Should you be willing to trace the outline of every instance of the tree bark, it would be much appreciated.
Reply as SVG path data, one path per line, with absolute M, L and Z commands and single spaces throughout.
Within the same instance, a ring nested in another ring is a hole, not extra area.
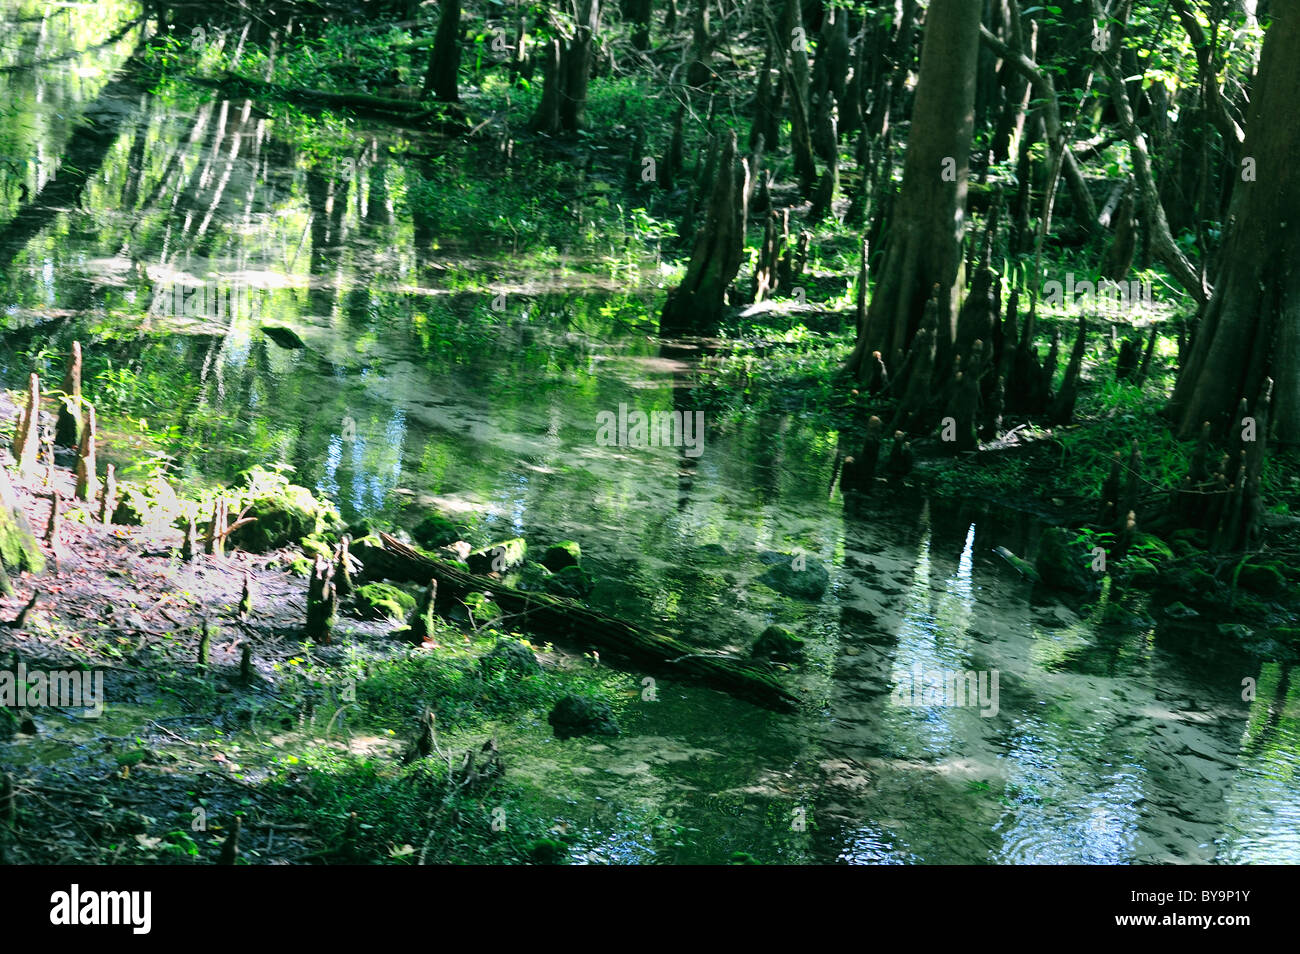
M 1265 37 L 1242 149 L 1243 162 L 1250 162 L 1255 172 L 1236 183 L 1213 295 L 1202 307 L 1190 353 L 1178 381 L 1170 407 L 1179 434 L 1190 437 L 1208 420 L 1219 437 L 1243 428 L 1235 413 L 1242 399 L 1256 409 L 1267 378 L 1273 377 L 1273 438 L 1288 444 L 1300 443 L 1300 179 L 1294 158 L 1300 154 L 1300 127 L 1295 110 L 1296 91 L 1300 89 L 1300 0 L 1273 0 L 1273 22 Z
M 715 139 L 714 154 L 719 154 L 705 224 L 697 234 L 693 255 L 682 283 L 669 294 L 661 319 L 661 334 L 666 336 L 705 328 L 721 317 L 727 289 L 738 273 L 743 254 L 747 213 L 745 197 L 748 191 L 748 167 L 744 159 L 739 157 L 736 134 L 733 129 L 723 145 L 721 138 Z
M 868 344 L 858 352 L 863 355 L 880 350 L 889 368 L 901 368 L 903 355 L 911 346 L 929 298 L 937 286 L 939 301 L 935 334 L 930 343 L 937 350 L 935 367 L 941 381 L 950 378 L 967 189 L 968 163 L 972 133 L 976 67 L 980 32 L 980 5 L 966 0 L 934 0 L 928 11 L 914 113 L 904 169 L 903 189 L 893 211 L 892 227 L 886 243 L 880 281 L 873 295 L 867 323 Z M 870 369 L 863 361 L 856 370 L 860 377 Z
M 428 96 L 431 92 L 437 100 L 448 102 L 458 102 L 458 74 L 460 62 L 459 36 L 460 28 L 461 0 L 442 0 L 444 7 L 439 23 L 432 55 L 423 87 L 423 95 Z

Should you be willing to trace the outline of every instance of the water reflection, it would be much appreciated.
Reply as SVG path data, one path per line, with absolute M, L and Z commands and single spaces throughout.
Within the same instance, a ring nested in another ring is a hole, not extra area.
M 789 415 L 708 415 L 705 448 L 600 446 L 596 415 L 621 405 L 693 414 L 704 344 L 652 341 L 637 332 L 660 292 L 490 257 L 412 198 L 412 186 L 483 158 L 473 147 L 366 128 L 356 167 L 321 160 L 300 130 L 270 121 L 255 103 L 176 88 L 149 95 L 131 77 L 137 34 L 92 33 L 80 12 L 42 18 L 31 3 L 21 7 L 50 39 L 38 39 L 30 22 L 10 21 L 18 59 L 85 48 L 79 67 L 0 73 L 0 88 L 15 107 L 0 122 L 7 153 L 39 158 L 0 188 L 0 273 L 6 301 L 0 325 L 0 385 L 15 387 L 33 366 L 49 371 L 76 339 L 86 344 L 87 391 L 104 408 L 109 460 L 165 450 L 183 478 L 222 480 L 255 463 L 292 465 L 297 480 L 332 494 L 350 519 L 381 515 L 411 525 L 430 506 L 470 523 L 482 540 L 509 535 L 578 540 L 600 583 L 593 598 L 602 607 L 680 634 L 704 649 L 741 653 L 767 624 L 784 625 L 809 640 L 808 715 L 781 718 L 692 686 L 662 685 L 659 703 L 634 708 L 628 733 L 615 743 L 541 758 L 531 771 L 591 809 L 583 849 L 591 861 L 720 861 L 736 850 L 771 859 L 862 863 L 1300 861 L 1300 697 L 1289 667 L 1239 658 L 1206 632 L 1103 630 L 1078 608 L 1035 593 L 991 553 L 999 544 L 1032 558 L 1038 528 L 1031 517 L 971 503 L 938 504 L 895 487 L 846 510 L 828 495 L 838 438 Z M 892 695 L 916 670 L 999 673 L 998 715 L 986 718 L 978 706 L 898 705 Z M 257 314 L 150 312 L 158 284 L 180 280 L 245 284 L 260 294 Z M 831 580 L 822 600 L 790 598 L 758 581 L 771 554 L 804 553 L 826 564 Z M 510 293 L 482 293 L 483 274 Z M 1242 699 L 1242 679 L 1256 679 L 1256 697 Z

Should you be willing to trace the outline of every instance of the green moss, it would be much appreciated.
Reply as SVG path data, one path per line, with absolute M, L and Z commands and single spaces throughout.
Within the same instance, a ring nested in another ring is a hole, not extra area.
M 580 565 L 581 559 L 581 549 L 579 544 L 573 541 L 562 541 L 547 548 L 541 561 L 544 566 L 554 573 L 558 573 L 568 567 L 576 567 Z
M 235 488 L 241 508 L 247 508 L 247 515 L 256 519 L 234 531 L 228 540 L 232 546 L 252 552 L 265 553 L 310 538 L 329 541 L 341 532 L 344 525 L 332 503 L 317 498 L 306 488 L 291 484 L 281 475 L 255 468 L 244 475 L 242 484 Z
M 546 590 L 554 595 L 577 599 L 585 598 L 594 587 L 594 582 L 588 573 L 582 568 L 578 566 L 568 566 L 546 578 L 545 585 Z
M 481 548 L 470 553 L 467 562 L 472 572 L 478 574 L 493 572 L 503 572 L 524 562 L 527 552 L 527 542 L 522 538 L 514 538 Z
M 994 547 L 994 551 L 1013 567 L 1022 577 L 1033 582 L 1039 582 L 1038 572 L 1030 562 L 1016 555 L 1004 546 Z
M 26 519 L 19 513 L 9 511 L 7 507 L 0 506 L 0 558 L 6 568 L 17 571 L 43 572 L 45 565 L 45 557 L 29 528 Z
M 547 568 L 538 563 L 529 561 L 514 572 L 507 580 L 507 584 L 513 588 L 534 592 L 549 592 L 548 582 L 553 575 Z
M 480 664 L 485 673 L 510 672 L 521 676 L 538 675 L 543 671 L 532 651 L 521 642 L 511 639 L 500 639 L 492 650 L 480 658 Z
M 466 595 L 464 602 L 472 616 L 473 621 L 476 626 L 489 625 L 502 617 L 503 613 L 499 605 L 492 601 L 488 595 L 478 592 L 473 592 Z
M 557 739 L 566 739 L 593 734 L 611 736 L 619 735 L 619 727 L 610 706 L 600 701 L 571 694 L 561 699 L 548 715 L 548 720 Z
M 462 538 L 462 531 L 455 523 L 437 513 L 431 513 L 422 519 L 411 531 L 412 538 L 423 548 L 431 550 L 453 543 Z
M 333 548 L 327 543 L 319 539 L 309 536 L 301 539 L 300 544 L 306 555 L 310 558 L 319 557 L 326 560 L 333 560 Z
M 370 619 L 383 619 L 396 623 L 403 623 L 416 606 L 416 599 L 398 587 L 384 583 L 369 583 L 358 588 L 355 595 L 356 604 L 361 615 Z
M 767 659 L 780 662 L 797 662 L 803 659 L 805 651 L 805 641 L 781 627 L 773 625 L 766 628 L 755 641 L 751 649 L 751 654 L 754 658 Z
M 1285 592 L 1287 583 L 1283 574 L 1274 565 L 1246 563 L 1237 571 L 1236 580 L 1238 586 L 1267 597 L 1276 597 Z

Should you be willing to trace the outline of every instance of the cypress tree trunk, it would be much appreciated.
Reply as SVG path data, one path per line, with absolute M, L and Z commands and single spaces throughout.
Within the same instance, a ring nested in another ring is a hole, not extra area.
M 652 0 L 622 0 L 621 8 L 624 18 L 631 26 L 631 41 L 633 48 L 639 51 L 647 51 L 650 46 L 650 40 L 652 5 Z
M 428 96 L 431 91 L 436 99 L 446 102 L 458 102 L 458 75 L 460 60 L 459 40 L 461 4 L 459 0 L 442 0 L 444 7 L 436 35 L 434 48 L 423 87 L 423 95 Z
M 1190 438 L 1208 420 L 1219 437 L 1243 429 L 1236 417 L 1239 404 L 1245 399 L 1256 415 L 1267 377 L 1274 380 L 1272 420 L 1273 438 L 1288 444 L 1300 443 L 1300 177 L 1295 164 L 1300 151 L 1300 122 L 1296 121 L 1294 99 L 1300 87 L 1300 0 L 1275 0 L 1270 9 L 1274 20 L 1266 35 L 1252 96 L 1240 166 L 1232 200 L 1229 225 L 1211 299 L 1202 308 L 1190 352 L 1169 407 L 1180 435 Z
M 933 0 L 927 16 L 920 75 L 900 197 L 893 210 L 892 226 L 887 238 L 880 281 L 872 298 L 867 325 L 868 344 L 857 351 L 861 357 L 879 350 L 890 368 L 898 368 L 915 338 L 929 297 L 937 290 L 938 308 L 933 338 L 927 345 L 935 348 L 934 370 L 942 382 L 950 379 L 967 188 L 968 161 L 973 128 L 975 73 L 979 43 L 980 5 L 964 0 Z M 861 359 L 853 370 L 861 379 L 871 368 Z M 912 362 L 913 369 L 924 367 L 925 362 Z
M 599 0 L 576 0 L 575 9 L 576 30 L 573 39 L 568 43 L 563 61 L 565 76 L 564 94 L 560 103 L 560 116 L 562 128 L 567 132 L 573 133 L 585 127 L 585 120 L 587 89 L 592 67 L 594 37 L 598 26 L 599 14 Z
M 80 439 L 81 413 L 80 406 L 81 388 L 82 356 L 80 342 L 73 342 L 71 358 L 62 388 L 65 396 L 60 405 L 56 426 L 55 443 L 65 447 L 77 447 Z
M 728 132 L 725 144 L 719 136 L 713 146 L 714 155 L 718 156 L 705 224 L 697 235 L 691 260 L 682 283 L 669 294 L 661 319 L 661 334 L 666 336 L 700 330 L 715 322 L 722 314 L 727 289 L 738 273 L 742 258 L 747 214 L 745 197 L 748 191 L 748 166 L 739 155 L 735 130 Z

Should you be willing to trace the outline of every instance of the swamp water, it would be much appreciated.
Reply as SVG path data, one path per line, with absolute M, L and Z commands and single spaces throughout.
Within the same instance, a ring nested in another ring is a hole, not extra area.
M 888 491 L 856 517 L 828 495 L 837 438 L 789 416 L 707 419 L 702 447 L 639 447 L 596 440 L 602 412 L 693 412 L 704 344 L 655 340 L 656 264 L 622 252 L 641 235 L 593 229 L 610 202 L 575 174 L 536 186 L 568 204 L 576 221 L 558 238 L 539 204 L 496 219 L 456 198 L 469 158 L 450 145 L 360 124 L 342 133 L 273 121 L 254 104 L 163 83 L 154 93 L 114 70 L 134 51 L 134 34 L 99 48 L 74 13 L 47 22 L 39 39 L 19 25 L 21 59 L 89 48 L 69 63 L 1 74 L 0 142 L 19 170 L 0 189 L 0 386 L 19 388 L 34 361 L 57 379 L 72 340 L 87 346 L 86 390 L 100 405 L 106 457 L 122 464 L 144 457 L 180 476 L 224 481 L 251 464 L 291 464 L 295 480 L 332 496 L 348 518 L 385 517 L 411 526 L 429 507 L 470 522 L 483 539 L 577 540 L 598 583 L 592 605 L 683 638 L 704 652 L 738 652 L 775 622 L 808 640 L 809 665 L 797 682 L 810 707 L 796 717 L 771 714 L 707 689 L 630 673 L 622 737 L 526 745 L 509 767 L 555 795 L 557 815 L 581 832 L 574 860 L 716 862 L 739 850 L 764 860 L 873 863 L 1300 862 L 1300 696 L 1288 665 L 1253 662 L 1216 642 L 1214 628 L 1101 629 L 1073 607 L 1040 599 L 992 551 L 999 544 L 1031 557 L 1039 527 L 1028 517 L 974 504 L 943 504 Z M 998 675 L 995 715 L 989 706 L 901 705 L 894 691 L 938 671 Z M 800 556 L 827 571 L 826 594 L 814 601 L 783 596 L 757 580 L 772 564 Z M 318 158 L 333 135 L 355 147 L 355 163 Z M 524 197 L 529 169 L 499 167 Z M 1258 698 L 1242 701 L 1244 678 L 1258 680 Z M 89 729 L 77 724 L 65 732 L 70 747 Z

